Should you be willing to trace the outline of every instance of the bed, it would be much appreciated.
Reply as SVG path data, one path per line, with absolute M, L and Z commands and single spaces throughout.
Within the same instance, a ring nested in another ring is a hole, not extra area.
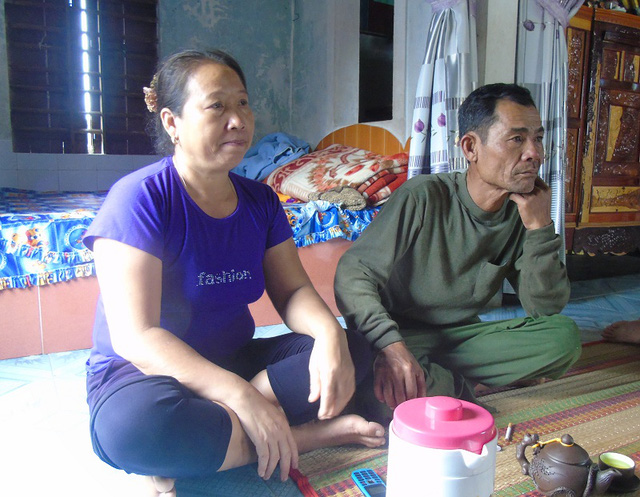
M 91 324 L 98 292 L 91 252 L 82 246 L 82 238 L 105 197 L 107 192 L 39 192 L 2 188 L 0 192 L 0 309 L 6 324 L 0 343 L 0 358 L 55 352 L 89 347 Z M 330 133 L 311 151 L 275 167 L 261 180 L 270 185 L 279 195 L 291 226 L 300 257 L 315 286 L 334 313 L 338 313 L 333 295 L 333 279 L 338 259 L 373 219 L 390 193 L 406 179 L 407 155 L 403 146 L 387 130 L 365 125 L 354 125 Z M 264 294 L 251 308 L 257 327 L 282 322 Z

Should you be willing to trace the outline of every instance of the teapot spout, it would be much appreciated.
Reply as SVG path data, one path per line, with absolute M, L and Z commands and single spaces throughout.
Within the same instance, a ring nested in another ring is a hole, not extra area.
M 598 471 L 597 473 L 594 490 L 595 494 L 601 494 L 605 493 L 611 484 L 614 478 L 621 476 L 621 473 L 617 469 L 613 468 Z

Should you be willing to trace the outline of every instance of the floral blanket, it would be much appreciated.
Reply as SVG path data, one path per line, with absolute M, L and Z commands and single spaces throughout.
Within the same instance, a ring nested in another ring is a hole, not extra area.
M 335 144 L 326 148 L 310 153 L 277 168 L 268 175 L 264 181 L 277 192 L 307 202 L 313 194 L 346 187 L 355 189 L 364 196 L 367 205 L 371 206 L 383 203 L 394 190 L 407 179 L 408 153 L 401 153 L 389 156 L 383 156 L 361 149 L 345 145 Z

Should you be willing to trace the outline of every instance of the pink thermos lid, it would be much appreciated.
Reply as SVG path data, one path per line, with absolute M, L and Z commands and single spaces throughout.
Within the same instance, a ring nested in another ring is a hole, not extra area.
M 410 443 L 428 448 L 453 450 L 461 449 L 480 454 L 484 445 L 492 440 L 497 435 L 493 417 L 487 410 L 475 404 L 465 401 L 443 396 L 434 396 L 414 399 L 406 401 L 395 408 L 393 418 L 393 430 L 399 438 Z

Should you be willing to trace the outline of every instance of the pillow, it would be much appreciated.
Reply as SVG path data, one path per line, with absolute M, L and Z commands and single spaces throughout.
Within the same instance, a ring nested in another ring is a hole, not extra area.
M 305 155 L 274 170 L 264 181 L 277 192 L 308 202 L 310 194 L 316 192 L 324 192 L 335 188 L 347 186 L 356 189 L 371 177 L 383 169 L 397 167 L 400 162 L 409 160 L 407 154 L 397 154 L 396 156 L 386 157 L 358 148 L 339 144 L 335 144 L 325 148 Z

